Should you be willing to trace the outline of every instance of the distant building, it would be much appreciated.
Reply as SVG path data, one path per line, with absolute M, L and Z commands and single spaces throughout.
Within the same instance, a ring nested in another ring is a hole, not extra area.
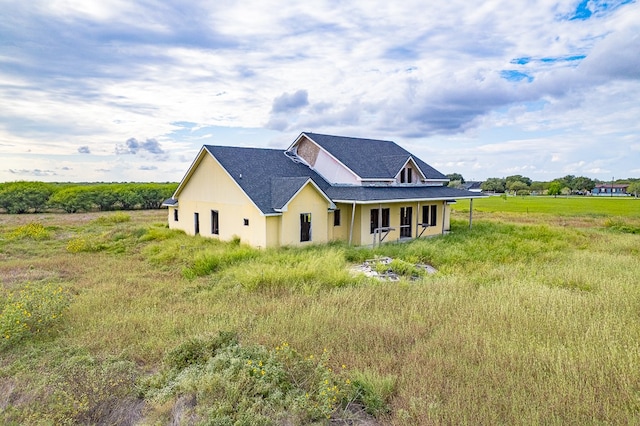
M 478 181 L 466 181 L 465 183 L 461 185 L 462 189 L 464 189 L 468 191 L 478 193 L 482 192 L 481 186 L 482 182 Z
M 592 191 L 592 195 L 597 196 L 628 196 L 630 195 L 627 191 L 629 184 L 614 184 L 609 183 L 605 184 L 597 184 Z

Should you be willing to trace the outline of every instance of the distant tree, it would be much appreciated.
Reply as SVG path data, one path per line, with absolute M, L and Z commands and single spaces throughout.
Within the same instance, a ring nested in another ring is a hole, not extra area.
M 574 175 L 567 175 L 563 177 L 556 179 L 561 185 L 562 188 L 569 187 L 567 188 L 573 189 L 574 187 L 574 182 L 576 178 Z
M 519 181 L 512 181 L 507 184 L 509 191 L 512 191 L 514 194 L 518 194 L 518 192 L 527 190 L 530 188 L 529 187 L 525 182 L 521 181 L 517 180 Z
M 137 192 L 129 187 L 131 185 L 121 185 L 117 190 L 117 199 L 116 203 L 121 209 L 126 210 L 130 210 L 134 209 L 142 204 L 143 200 L 141 195 Z
M 563 187 L 565 188 L 562 188 L 561 193 L 564 195 L 570 195 L 572 192 L 571 188 L 567 187 Z
M 572 182 L 570 187 L 574 192 L 578 192 L 583 193 L 590 192 L 595 187 L 595 183 L 591 178 L 581 176 L 574 178 Z
M 7 213 L 16 214 L 31 212 L 39 212 L 44 210 L 50 197 L 54 190 L 52 185 L 42 182 L 37 182 L 17 181 L 0 185 L 0 208 L 6 209 Z
M 81 211 L 89 211 L 93 209 L 94 205 L 93 201 L 94 195 L 91 187 L 81 186 L 70 186 L 57 191 L 50 197 L 49 202 L 50 206 L 61 209 L 68 213 L 75 213 Z
M 532 182 L 530 186 L 530 190 L 533 191 L 540 193 L 544 192 L 548 188 L 549 184 L 548 182 L 547 182 L 536 181 Z
M 627 190 L 627 191 L 632 194 L 637 198 L 640 196 L 640 181 L 635 181 L 631 183 L 630 184 Z
M 505 192 L 505 179 L 497 178 L 490 178 L 481 184 L 481 189 L 486 192 L 494 192 L 501 193 Z
M 452 174 L 447 174 L 446 177 L 449 178 L 450 182 L 457 181 L 458 181 L 462 184 L 465 183 L 465 180 L 461 174 L 457 173 L 450 173 Z
M 511 176 L 507 176 L 505 179 L 505 183 L 507 187 L 508 187 L 510 183 L 515 182 L 521 182 L 525 183 L 527 187 L 531 185 L 532 181 L 530 178 L 520 175 L 513 175 Z
M 549 195 L 553 195 L 555 197 L 560 194 L 562 189 L 562 185 L 559 181 L 554 181 L 549 184 L 548 193 Z
M 462 182 L 459 180 L 451 180 L 448 185 L 448 187 L 455 188 L 461 188 L 462 186 Z

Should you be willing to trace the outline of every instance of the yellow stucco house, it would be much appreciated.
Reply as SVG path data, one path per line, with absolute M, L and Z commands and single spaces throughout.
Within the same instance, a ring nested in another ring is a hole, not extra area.
M 167 207 L 169 228 L 183 230 L 188 234 L 229 240 L 239 237 L 241 241 L 257 247 L 272 247 L 327 242 L 338 239 L 357 245 L 368 245 L 441 234 L 449 230 L 450 203 L 457 199 L 482 197 L 477 193 L 447 187 L 448 178 L 392 141 L 386 141 L 326 135 L 306 132 L 300 134 L 287 150 L 204 145 L 171 198 L 162 204 Z

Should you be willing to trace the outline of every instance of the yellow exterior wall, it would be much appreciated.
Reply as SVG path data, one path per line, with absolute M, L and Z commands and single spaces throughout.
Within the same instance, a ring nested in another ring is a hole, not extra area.
M 449 208 L 444 201 L 434 201 L 430 202 L 406 202 L 357 205 L 356 212 L 357 223 L 354 224 L 354 228 L 353 245 L 372 245 L 374 235 L 370 233 L 370 209 L 389 208 L 390 221 L 389 226 L 395 229 L 388 234 L 383 242 L 391 242 L 400 240 L 400 209 L 403 207 L 412 207 L 412 221 L 411 238 L 416 238 L 421 232 L 423 237 L 443 234 L 443 219 L 445 226 L 444 230 L 448 230 L 449 212 Z M 425 205 L 437 205 L 437 225 L 428 227 L 422 232 L 422 228 L 417 224 L 422 222 L 422 207 Z M 347 235 L 345 241 L 348 241 L 348 228 Z
M 192 173 L 182 190 L 178 195 L 178 207 L 179 219 L 177 223 L 173 219 L 173 212 L 169 208 L 169 226 L 173 229 L 181 229 L 190 235 L 194 235 L 195 231 L 194 213 L 199 213 L 200 233 L 203 237 L 219 238 L 223 240 L 229 240 L 237 236 L 243 242 L 256 246 L 265 247 L 267 243 L 266 218 L 217 162 L 206 152 L 200 163 L 196 165 Z M 211 210 L 217 210 L 219 215 L 219 236 L 211 233 Z M 244 219 L 249 219 L 249 226 L 244 226 Z
M 349 228 L 351 224 L 352 204 L 336 204 L 336 208 L 340 210 L 341 221 L 339 226 L 334 226 L 334 213 L 330 214 L 328 223 L 329 231 L 329 240 L 336 240 L 348 242 L 349 236 Z
M 280 237 L 281 231 L 280 227 L 282 220 L 282 216 L 267 216 L 266 219 L 266 242 L 265 247 L 277 247 L 281 245 L 280 241 Z
M 330 204 L 316 188 L 309 183 L 291 200 L 287 206 L 287 211 L 282 213 L 280 228 L 280 245 L 301 245 L 313 243 L 323 243 L 328 242 L 328 209 Z M 311 213 L 311 241 L 307 242 L 300 242 L 300 214 Z

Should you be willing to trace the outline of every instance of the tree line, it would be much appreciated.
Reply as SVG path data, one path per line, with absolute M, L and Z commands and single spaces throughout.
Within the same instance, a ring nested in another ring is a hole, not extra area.
M 582 176 L 569 175 L 549 181 L 533 181 L 528 177 L 520 175 L 514 175 L 503 178 L 490 178 L 481 183 L 481 189 L 486 192 L 505 193 L 510 193 L 518 195 L 540 194 L 555 195 L 587 195 L 594 189 L 597 184 L 629 184 L 628 193 L 640 196 L 640 179 L 635 178 L 621 179 L 606 182 Z M 458 173 L 453 173 L 446 176 L 451 180 L 449 186 L 458 187 L 465 183 L 463 176 Z
M 164 200 L 171 197 L 177 187 L 178 183 L 52 183 L 24 181 L 0 183 L 0 209 L 10 214 L 33 213 L 48 211 L 62 211 L 70 213 L 94 211 L 149 209 L 156 209 L 160 208 Z

